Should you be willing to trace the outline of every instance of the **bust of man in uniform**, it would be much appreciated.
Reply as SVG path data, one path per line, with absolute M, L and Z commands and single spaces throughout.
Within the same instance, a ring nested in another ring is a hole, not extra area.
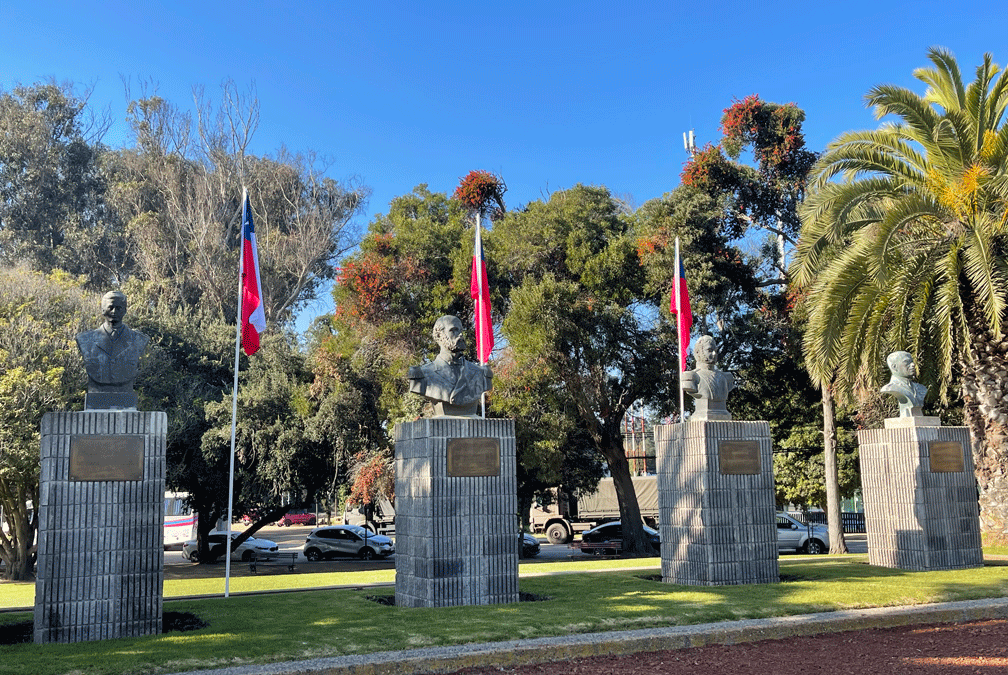
M 719 356 L 718 349 L 711 335 L 704 335 L 697 339 L 694 351 L 697 364 L 696 370 L 682 372 L 681 383 L 683 390 L 693 398 L 695 403 L 695 410 L 689 420 L 731 420 L 732 418 L 726 407 L 726 400 L 729 393 L 735 388 L 736 384 L 733 374 L 717 370 L 716 366 Z
M 101 301 L 101 313 L 104 318 L 103 324 L 96 329 L 78 334 L 76 340 L 88 377 L 88 395 L 85 400 L 85 409 L 126 409 L 135 408 L 137 398 L 133 388 L 137 374 L 139 361 L 149 344 L 149 337 L 126 326 L 123 321 L 127 308 L 126 295 L 119 291 L 111 291 L 104 295 Z
M 492 374 L 489 368 L 468 360 L 463 356 L 466 346 L 461 322 L 456 316 L 446 315 L 436 321 L 433 330 L 433 337 L 440 348 L 440 354 L 431 362 L 410 368 L 408 375 L 410 392 L 423 396 L 434 405 L 435 416 L 458 416 L 475 417 L 482 394 L 490 390 L 492 385 Z
M 899 405 L 899 417 L 914 417 L 924 415 L 921 408 L 927 393 L 927 386 L 911 381 L 916 374 L 916 370 L 912 355 L 905 351 L 897 351 L 888 355 L 886 361 L 891 373 L 891 380 L 881 388 L 881 392 L 895 397 Z

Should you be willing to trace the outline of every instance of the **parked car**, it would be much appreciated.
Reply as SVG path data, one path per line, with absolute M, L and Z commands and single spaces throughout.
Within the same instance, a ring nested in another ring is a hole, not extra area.
M 540 543 L 537 538 L 530 534 L 522 532 L 521 555 L 522 558 L 529 558 L 537 556 L 540 551 Z
M 278 552 L 278 545 L 274 542 L 269 540 L 249 537 L 232 552 L 232 560 L 248 561 L 255 555 L 260 555 Z M 212 561 L 217 560 L 224 555 L 227 538 L 227 531 L 214 531 L 208 534 L 209 552 Z M 197 540 L 190 540 L 183 544 L 182 551 L 183 557 L 192 562 L 200 562 Z M 231 534 L 232 540 L 242 533 L 233 530 Z
M 827 526 L 816 524 L 809 526 L 804 524 L 785 513 L 776 513 L 777 525 L 777 539 L 779 551 L 790 550 L 812 554 L 828 553 L 830 546 Z
M 314 513 L 301 511 L 290 512 L 275 523 L 279 526 L 304 525 L 316 525 L 317 521 Z
M 358 557 L 365 560 L 370 560 L 379 557 L 383 558 L 395 553 L 394 543 L 389 537 L 372 533 L 364 528 L 356 525 L 337 525 L 316 528 L 308 535 L 303 548 L 304 556 L 310 561 L 316 561 L 324 558 L 341 557 Z
M 596 526 L 582 534 L 582 543 L 599 544 L 612 542 L 612 548 L 582 548 L 582 552 L 590 554 L 599 554 L 614 555 L 621 551 L 622 545 L 622 526 L 620 521 L 615 521 Z M 660 553 L 660 533 L 649 526 L 642 524 L 645 536 L 655 553 Z

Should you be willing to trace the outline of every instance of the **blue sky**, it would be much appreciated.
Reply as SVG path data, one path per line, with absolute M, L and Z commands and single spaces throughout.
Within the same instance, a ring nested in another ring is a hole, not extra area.
M 1008 60 L 1003 2 L 697 2 L 631 3 L 427 2 L 423 3 L 305 2 L 51 2 L 0 0 L 0 89 L 50 78 L 94 85 L 92 104 L 109 108 L 117 123 L 105 140 L 114 146 L 126 144 L 124 80 L 156 82 L 158 94 L 183 108 L 191 108 L 193 86 L 202 86 L 213 99 L 223 79 L 232 78 L 242 90 L 253 85 L 262 109 L 252 151 L 268 155 L 283 145 L 293 151 L 312 151 L 328 159 L 332 178 L 357 178 L 373 192 L 362 226 L 388 207 L 389 201 L 421 183 L 450 194 L 469 169 L 485 169 L 501 175 L 508 185 L 507 204 L 512 208 L 578 183 L 602 185 L 637 206 L 676 187 L 685 157 L 681 133 L 694 128 L 699 145 L 717 140 L 721 113 L 732 101 L 754 93 L 771 102 L 793 102 L 806 111 L 807 146 L 817 151 L 842 131 L 874 127 L 877 123 L 862 102 L 872 85 L 891 82 L 923 91 L 911 73 L 926 62 L 927 47 L 938 44 L 953 50 L 968 81 L 985 51 L 1003 66 Z M 326 297 L 310 313 L 328 310 Z

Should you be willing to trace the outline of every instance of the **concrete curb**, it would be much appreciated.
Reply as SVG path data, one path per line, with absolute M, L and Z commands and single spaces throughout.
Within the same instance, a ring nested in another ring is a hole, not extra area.
M 619 655 L 721 644 L 730 644 L 855 630 L 941 623 L 956 623 L 980 620 L 1008 618 L 1008 597 L 936 604 L 848 610 L 764 619 L 756 619 L 639 630 L 581 634 L 556 637 L 416 649 L 268 664 L 261 664 L 192 672 L 188 675 L 250 675 L 257 673 L 276 675 L 418 675 L 428 673 L 449 673 L 468 667 L 508 667 L 604 655 Z

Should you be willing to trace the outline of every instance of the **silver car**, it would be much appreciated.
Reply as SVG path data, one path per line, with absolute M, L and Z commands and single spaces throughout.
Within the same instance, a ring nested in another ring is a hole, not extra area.
M 830 546 L 827 526 L 816 524 L 809 526 L 802 523 L 784 513 L 776 513 L 778 549 L 779 551 L 790 550 L 812 554 L 828 553 Z
M 338 557 L 358 557 L 365 560 L 370 560 L 376 557 L 387 557 L 395 552 L 394 544 L 389 537 L 372 533 L 364 528 L 356 525 L 337 525 L 317 528 L 308 535 L 303 548 L 304 556 L 310 561 L 316 561 L 325 558 Z

